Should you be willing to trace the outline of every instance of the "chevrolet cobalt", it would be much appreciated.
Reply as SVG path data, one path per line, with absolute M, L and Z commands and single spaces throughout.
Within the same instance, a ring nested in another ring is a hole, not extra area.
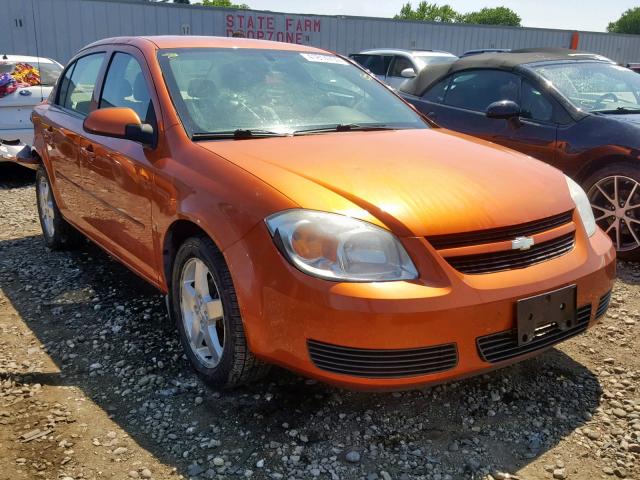
M 585 191 L 558 170 L 519 153 L 434 126 L 367 72 L 340 56 L 307 46 L 234 38 L 196 37 L 126 37 L 102 40 L 85 47 L 68 63 L 49 100 L 34 111 L 38 206 L 45 242 L 52 249 L 71 248 L 82 234 L 167 295 L 168 306 L 191 364 L 210 384 L 219 387 L 235 386 L 259 377 L 274 363 L 311 377 L 347 387 L 378 390 L 407 388 L 475 374 L 532 356 L 589 328 L 605 313 L 615 273 L 615 251 L 608 236 L 597 227 Z

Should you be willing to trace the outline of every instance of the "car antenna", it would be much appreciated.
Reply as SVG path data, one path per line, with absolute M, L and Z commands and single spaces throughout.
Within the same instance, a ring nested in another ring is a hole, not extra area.
M 40 62 L 39 45 L 36 25 L 35 12 L 34 0 L 31 0 L 32 15 L 34 36 L 35 38 L 36 55 L 37 61 L 38 73 L 40 89 L 41 93 L 40 94 L 40 101 L 44 101 L 44 97 L 42 81 L 42 72 Z
M 7 54 L 5 54 L 7 53 L 3 54 L 2 59 L 4 60 L 8 60 Z

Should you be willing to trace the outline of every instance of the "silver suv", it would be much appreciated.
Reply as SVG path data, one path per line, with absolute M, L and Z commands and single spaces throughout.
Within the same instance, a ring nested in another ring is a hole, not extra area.
M 381 80 L 394 88 L 398 88 L 401 83 L 408 78 L 412 78 L 429 65 L 454 62 L 458 57 L 448 52 L 431 50 L 374 49 L 368 49 L 355 54 L 348 55 L 349 57 L 368 70 Z

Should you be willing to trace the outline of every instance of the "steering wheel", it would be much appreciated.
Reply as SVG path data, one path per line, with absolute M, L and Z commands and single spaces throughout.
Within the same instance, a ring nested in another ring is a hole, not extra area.
M 598 106 L 602 106 L 605 102 L 605 100 L 609 99 L 613 102 L 617 103 L 620 101 L 618 97 L 614 93 L 610 92 L 609 92 L 602 95 L 596 100 L 595 105 Z

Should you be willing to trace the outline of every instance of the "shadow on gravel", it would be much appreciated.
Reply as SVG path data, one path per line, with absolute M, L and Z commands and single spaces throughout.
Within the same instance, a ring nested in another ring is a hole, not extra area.
M 76 252 L 48 252 L 38 236 L 0 242 L 0 286 L 22 318 L 42 342 L 62 373 L 25 375 L 18 382 L 78 386 L 140 445 L 187 477 L 196 473 L 213 477 L 218 473 L 244 475 L 246 468 L 254 471 L 253 478 L 310 477 L 311 468 L 318 468 L 322 478 L 362 478 L 385 469 L 394 478 L 426 478 L 437 474 L 476 478 L 489 471 L 515 472 L 549 449 L 582 424 L 600 404 L 601 388 L 593 373 L 558 350 L 551 350 L 536 358 L 477 378 L 410 392 L 377 394 L 352 392 L 306 380 L 276 368 L 266 380 L 242 389 L 217 393 L 200 383 L 183 358 L 174 328 L 167 322 L 161 295 L 89 243 Z M 360 454 L 360 460 L 351 464 L 344 456 L 353 449 Z M 228 460 L 224 467 L 216 467 L 212 460 L 219 455 Z M 264 468 L 255 468 L 259 459 L 264 459 Z
M 0 187 L 5 189 L 21 187 L 31 184 L 35 181 L 35 171 L 26 168 L 16 164 L 6 162 L 2 162 L 0 165 Z

